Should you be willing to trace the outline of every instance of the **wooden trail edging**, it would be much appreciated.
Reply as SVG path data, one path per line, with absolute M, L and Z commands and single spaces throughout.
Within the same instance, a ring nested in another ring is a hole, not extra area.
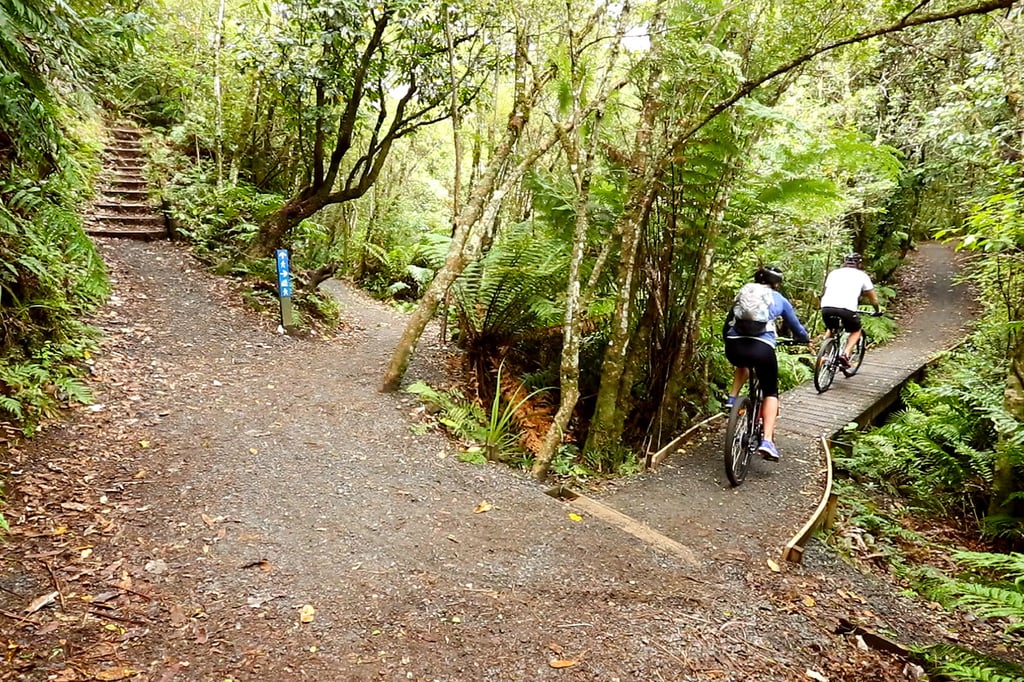
M 826 481 L 822 497 L 814 512 L 804 525 L 785 546 L 782 555 L 782 560 L 797 563 L 801 563 L 805 544 L 819 527 L 833 525 L 837 501 L 837 497 L 833 490 L 833 471 L 831 449 L 828 441 L 823 436 L 820 440 L 825 462 Z

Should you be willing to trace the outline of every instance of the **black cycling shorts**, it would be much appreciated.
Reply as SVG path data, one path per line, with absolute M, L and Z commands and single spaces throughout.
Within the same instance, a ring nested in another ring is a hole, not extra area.
M 862 328 L 859 312 L 841 308 L 827 307 L 823 307 L 821 311 L 823 322 L 828 329 L 838 328 L 840 324 L 846 332 L 851 332 L 860 331 Z
M 732 366 L 753 368 L 757 375 L 761 388 L 764 397 L 778 397 L 778 363 L 775 350 L 772 346 L 753 338 L 741 337 L 735 338 L 727 337 L 725 341 L 725 354 Z

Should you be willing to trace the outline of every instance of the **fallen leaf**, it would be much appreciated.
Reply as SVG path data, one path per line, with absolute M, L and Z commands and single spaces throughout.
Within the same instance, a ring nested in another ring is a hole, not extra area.
M 142 448 L 149 448 L 150 444 L 151 444 L 150 441 L 146 440 L 141 440 L 139 443 Z
M 177 628 L 186 624 L 188 620 L 181 605 L 177 604 L 173 604 L 170 609 L 171 626 Z
M 60 505 L 63 509 L 75 511 L 85 511 L 89 509 L 89 505 L 79 503 L 71 502 L 65 502 Z
M 768 558 L 767 563 L 769 567 L 772 571 L 777 573 L 781 571 L 779 564 L 770 558 Z
M 107 682 L 125 679 L 137 675 L 137 671 L 131 668 L 121 667 L 123 668 L 117 668 L 102 670 L 94 674 L 95 679 L 105 681 Z
M 807 677 L 817 681 L 818 682 L 828 682 L 828 678 L 821 674 L 813 670 L 808 669 L 805 673 Z
M 27 614 L 32 614 L 54 601 L 59 596 L 59 592 L 55 591 L 36 598 L 25 608 L 24 612 Z
M 808 595 L 803 597 L 802 600 L 803 604 L 808 607 L 813 607 L 816 605 L 816 601 L 813 597 Z
M 575 513 L 569 513 L 568 516 L 569 519 L 575 522 L 581 522 L 583 519 L 583 517 Z
M 253 455 L 254 455 L 258 454 L 258 449 L 256 448 L 249 448 L 249 453 Z
M 488 501 L 484 500 L 477 505 L 474 510 L 474 513 L 482 513 L 490 511 L 494 507 Z
M 309 623 L 313 621 L 315 617 L 315 608 L 311 605 L 308 604 L 303 606 L 300 610 L 300 623 Z
M 577 665 L 578 661 L 570 659 L 558 659 L 549 661 L 549 666 L 553 668 L 566 668 L 571 667 Z

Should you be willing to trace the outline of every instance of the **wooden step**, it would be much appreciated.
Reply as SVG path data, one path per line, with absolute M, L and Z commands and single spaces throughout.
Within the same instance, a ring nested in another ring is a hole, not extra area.
M 93 208 L 106 214 L 117 214 L 120 212 L 132 213 L 136 214 L 143 213 L 150 213 L 154 210 L 153 206 L 145 202 L 119 201 L 101 200 L 93 203 Z
M 139 177 L 114 177 L 106 180 L 106 185 L 112 189 L 125 189 L 144 190 L 148 184 L 145 180 Z
M 120 226 L 124 227 L 143 228 L 159 228 L 166 229 L 166 220 L 164 216 L 152 213 L 141 215 L 106 213 L 95 213 L 87 217 L 87 222 L 91 225 L 100 225 L 110 227 Z
M 119 159 L 120 158 L 130 158 L 145 157 L 145 150 L 141 146 L 133 147 L 119 146 L 115 147 L 109 146 L 104 149 L 104 155 L 109 158 Z
M 141 168 L 146 165 L 147 159 L 143 157 L 134 157 L 127 156 L 123 157 L 109 158 L 111 167 L 115 169 L 132 169 Z
M 108 200 L 115 203 L 134 202 L 148 202 L 149 194 L 147 190 L 139 188 L 112 188 L 108 187 L 101 190 L 100 194 L 103 200 Z
M 147 241 L 152 240 L 167 239 L 169 235 L 166 228 L 160 229 L 152 229 L 110 226 L 87 226 L 85 230 L 87 235 L 99 237 L 110 237 L 134 239 Z

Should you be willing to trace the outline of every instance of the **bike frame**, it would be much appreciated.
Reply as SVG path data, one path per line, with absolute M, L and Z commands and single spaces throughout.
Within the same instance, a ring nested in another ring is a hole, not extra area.
M 734 488 L 743 482 L 756 450 L 760 443 L 763 431 L 763 424 L 761 415 L 763 398 L 759 382 L 754 369 L 749 367 L 750 374 L 747 384 L 747 393 L 739 395 L 730 412 L 726 435 L 724 451 L 726 475 Z
M 858 371 L 863 361 L 868 341 L 867 333 L 862 326 L 861 334 L 851 354 L 849 367 L 842 367 L 839 358 L 846 346 L 848 335 L 841 323 L 833 327 L 827 328 L 826 336 L 819 349 L 814 368 L 814 384 L 817 391 L 822 393 L 829 389 L 834 380 L 836 372 L 840 371 L 847 377 L 854 376 Z M 864 310 L 859 313 L 864 314 Z

